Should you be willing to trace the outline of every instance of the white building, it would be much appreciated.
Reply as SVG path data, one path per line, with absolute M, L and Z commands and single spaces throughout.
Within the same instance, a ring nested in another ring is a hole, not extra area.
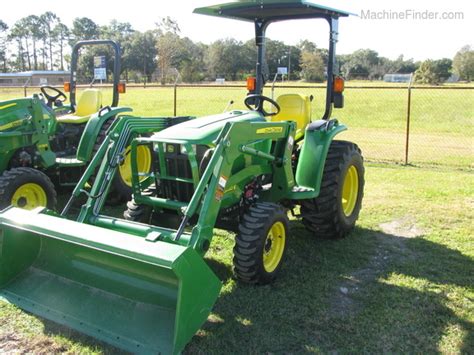
M 70 73 L 66 71 L 28 71 L 26 72 L 4 73 L 0 73 L 0 86 L 39 86 L 43 85 L 62 86 L 64 82 L 69 80 Z

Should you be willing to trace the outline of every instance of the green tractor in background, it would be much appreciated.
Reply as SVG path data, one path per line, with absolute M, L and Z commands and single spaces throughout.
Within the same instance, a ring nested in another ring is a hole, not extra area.
M 131 111 L 130 108 L 118 107 L 119 91 L 124 89 L 124 84 L 119 82 L 120 66 L 120 49 L 114 41 L 83 41 L 76 44 L 72 50 L 70 82 L 64 85 L 70 92 L 70 105 L 63 105 L 67 98 L 64 92 L 52 86 L 41 86 L 41 94 L 36 94 L 31 97 L 0 102 L 0 209 L 10 205 L 30 209 L 43 205 L 51 209 L 56 209 L 56 186 L 75 186 L 103 140 L 117 115 Z M 76 81 L 79 52 L 84 46 L 108 45 L 114 49 L 113 96 L 111 105 L 104 107 L 101 90 L 94 88 L 87 88 L 76 103 Z M 130 167 L 129 160 L 125 159 L 120 166 L 120 173 L 114 181 L 114 191 L 110 196 L 109 202 L 128 200 L 131 193 Z M 151 158 L 149 152 L 143 151 L 143 164 L 150 166 Z
M 196 13 L 248 21 L 255 23 L 257 52 L 256 78 L 249 80 L 249 94 L 244 101 L 249 110 L 235 110 L 216 115 L 198 118 L 136 117 L 123 115 L 113 122 L 109 132 L 75 188 L 69 201 L 60 215 L 48 209 L 40 208 L 31 211 L 10 207 L 0 212 L 0 296 L 26 310 L 75 329 L 134 353 L 179 353 L 206 320 L 219 294 L 222 284 L 203 258 L 211 245 L 215 227 L 236 232 L 233 263 L 236 277 L 245 283 L 266 284 L 274 280 L 282 266 L 290 233 L 288 211 L 292 211 L 315 237 L 338 238 L 345 236 L 353 229 L 360 212 L 364 186 L 364 165 L 360 150 L 354 143 L 333 139 L 347 128 L 331 117 L 332 107 L 343 107 L 343 80 L 338 77 L 335 62 L 338 19 L 350 14 L 301 0 L 234 1 L 236 2 L 196 9 Z M 311 120 L 311 98 L 296 94 L 280 96 L 276 101 L 262 95 L 264 85 L 265 31 L 269 24 L 277 21 L 313 18 L 326 20 L 329 25 L 330 33 L 327 72 L 327 91 L 324 116 L 319 120 Z M 102 211 L 129 144 L 133 200 L 128 203 L 124 219 L 108 216 Z M 95 174 L 95 178 L 78 216 L 71 216 L 70 208 Z M 152 167 L 147 171 L 138 163 L 141 149 L 151 151 Z

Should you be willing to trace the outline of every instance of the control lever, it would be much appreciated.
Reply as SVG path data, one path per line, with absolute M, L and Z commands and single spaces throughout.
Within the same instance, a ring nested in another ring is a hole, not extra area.
M 227 112 L 231 108 L 234 103 L 233 99 L 232 101 L 231 99 L 228 103 L 228 104 L 224 110 L 223 113 Z

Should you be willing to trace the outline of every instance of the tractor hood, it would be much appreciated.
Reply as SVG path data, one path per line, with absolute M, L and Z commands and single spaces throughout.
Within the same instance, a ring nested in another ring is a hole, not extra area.
M 159 141 L 174 140 L 186 141 L 192 144 L 211 144 L 216 138 L 226 123 L 233 122 L 247 121 L 250 122 L 266 122 L 265 118 L 260 113 L 251 111 L 232 111 L 221 114 L 206 116 L 181 123 L 168 128 L 153 135 L 153 138 Z
M 18 127 L 24 126 L 32 116 L 31 111 L 33 106 L 31 98 L 26 98 L 0 102 L 0 132 L 12 131 L 13 130 L 18 130 Z

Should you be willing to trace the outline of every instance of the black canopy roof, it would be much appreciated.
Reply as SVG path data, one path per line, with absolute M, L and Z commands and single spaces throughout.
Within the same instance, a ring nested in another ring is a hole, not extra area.
M 236 0 L 236 1 L 205 7 L 197 8 L 193 11 L 195 13 L 213 16 L 254 22 L 256 19 L 270 22 L 283 20 L 302 19 L 336 17 L 345 17 L 351 15 L 351 13 L 316 4 L 305 0 L 256 0 L 252 1 L 246 0 Z

